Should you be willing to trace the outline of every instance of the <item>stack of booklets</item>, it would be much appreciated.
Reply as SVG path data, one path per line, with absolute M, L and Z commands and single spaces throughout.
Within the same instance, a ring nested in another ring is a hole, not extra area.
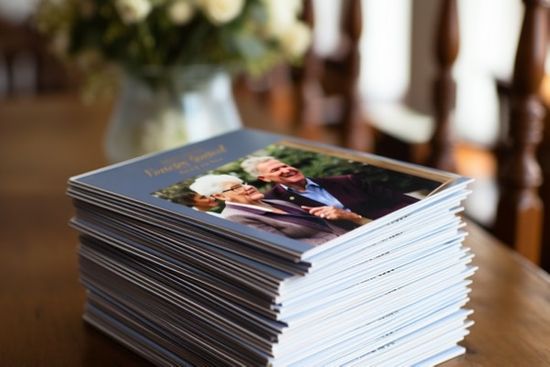
M 457 175 L 289 137 L 248 130 L 240 130 L 202 142 L 124 162 L 71 178 L 68 190 L 77 211 L 70 224 L 79 231 L 80 279 L 88 294 L 83 319 L 157 365 L 330 366 L 344 365 L 379 366 L 435 365 L 466 352 L 458 343 L 469 333 L 471 310 L 467 309 L 470 279 L 476 268 L 470 264 L 473 254 L 461 244 L 466 235 L 460 214 L 470 180 Z

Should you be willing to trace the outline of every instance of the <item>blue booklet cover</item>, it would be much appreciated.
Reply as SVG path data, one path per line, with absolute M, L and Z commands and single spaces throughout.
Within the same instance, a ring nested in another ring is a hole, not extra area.
M 442 172 L 404 164 L 374 156 L 293 138 L 251 130 L 240 130 L 197 143 L 127 161 L 71 178 L 69 193 L 81 200 L 87 197 L 90 204 L 103 203 L 104 207 L 117 210 L 128 216 L 175 230 L 179 226 L 188 233 L 195 231 L 200 238 L 225 238 L 242 243 L 256 250 L 297 262 L 310 250 L 338 240 L 345 235 L 430 196 L 456 180 L 458 176 Z

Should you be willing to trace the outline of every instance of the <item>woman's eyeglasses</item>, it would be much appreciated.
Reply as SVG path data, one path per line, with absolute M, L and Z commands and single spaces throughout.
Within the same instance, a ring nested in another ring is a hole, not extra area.
M 239 184 L 235 185 L 228 189 L 221 191 L 223 193 L 230 191 L 231 191 L 235 192 L 240 191 L 246 187 L 247 186 L 249 186 L 246 182 L 242 184 Z

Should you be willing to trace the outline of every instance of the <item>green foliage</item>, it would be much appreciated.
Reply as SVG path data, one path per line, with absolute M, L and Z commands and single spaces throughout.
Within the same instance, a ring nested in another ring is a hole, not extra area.
M 76 59 L 91 49 L 107 63 L 112 63 L 139 78 L 143 78 L 143 70 L 148 68 L 165 69 L 173 69 L 193 65 L 210 65 L 214 67 L 222 67 L 232 72 L 247 71 L 253 74 L 259 74 L 284 59 L 294 60 L 283 51 L 282 39 L 277 34 L 269 34 L 266 25 L 269 19 L 268 0 L 243 0 L 243 6 L 234 18 L 220 24 L 211 20 L 208 15 L 208 9 L 203 3 L 193 0 L 126 0 L 125 3 L 140 8 L 135 4 L 145 1 L 148 9 L 138 20 L 128 21 L 118 6 L 121 0 L 42 0 L 36 18 L 38 29 L 55 39 L 63 39 L 57 51 L 65 57 Z M 169 10 L 177 2 L 184 2 L 193 9 L 190 18 L 183 22 L 175 21 Z M 297 19 L 297 11 L 291 10 L 287 15 Z M 98 72 L 97 68 L 84 72 Z

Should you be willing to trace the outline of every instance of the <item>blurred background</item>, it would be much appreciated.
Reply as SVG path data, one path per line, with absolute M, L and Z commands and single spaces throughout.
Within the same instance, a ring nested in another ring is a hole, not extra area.
M 301 18 L 312 27 L 312 45 L 301 64 L 281 63 L 270 71 L 254 77 L 242 72 L 231 77 L 231 87 L 236 99 L 237 113 L 244 125 L 297 135 L 370 151 L 417 163 L 427 163 L 431 153 L 427 146 L 435 131 L 433 84 L 443 67 L 434 55 L 442 20 L 440 0 L 362 0 L 354 12 L 341 7 L 344 2 L 329 0 L 314 0 L 299 7 L 303 12 Z M 496 181 L 498 151 L 506 132 L 506 121 L 509 113 L 504 102 L 511 85 L 514 62 L 525 7 L 520 0 L 458 0 L 457 5 L 457 58 L 448 61 L 456 84 L 456 94 L 451 103 L 452 134 L 456 147 L 453 154 L 456 172 L 476 178 L 472 195 L 466 204 L 467 214 L 484 227 L 491 228 L 495 219 L 498 196 Z M 38 0 L 0 0 L 0 99 L 30 101 L 43 96 L 77 95 L 84 78 L 72 66 L 61 61 L 55 55 L 64 40 L 48 39 L 36 30 L 35 17 Z M 312 80 L 329 75 L 328 88 L 345 85 L 344 95 L 351 92 L 362 126 L 322 122 L 340 114 L 349 114 L 350 105 L 329 98 L 317 103 L 310 102 L 320 93 Z M 550 65 L 545 68 L 541 92 L 546 107 L 550 103 Z M 116 100 L 115 95 L 99 102 L 103 112 L 97 114 L 97 119 L 107 120 Z M 231 115 L 235 111 L 212 105 L 222 115 Z M 199 110 L 201 105 L 188 99 L 185 104 Z M 331 81 L 329 72 L 333 66 L 336 71 Z M 164 135 L 179 133 L 173 129 Z M 344 82 L 336 80 L 343 76 Z

